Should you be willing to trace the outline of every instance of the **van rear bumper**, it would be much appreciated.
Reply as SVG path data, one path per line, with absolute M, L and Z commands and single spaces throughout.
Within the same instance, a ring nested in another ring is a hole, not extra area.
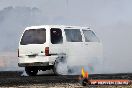
M 20 67 L 33 66 L 49 66 L 49 62 L 35 62 L 33 63 L 18 63 L 19 68 Z

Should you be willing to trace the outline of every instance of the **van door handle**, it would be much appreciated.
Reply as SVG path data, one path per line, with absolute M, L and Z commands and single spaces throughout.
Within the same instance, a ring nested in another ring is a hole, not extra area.
M 89 44 L 84 44 L 87 45 Z

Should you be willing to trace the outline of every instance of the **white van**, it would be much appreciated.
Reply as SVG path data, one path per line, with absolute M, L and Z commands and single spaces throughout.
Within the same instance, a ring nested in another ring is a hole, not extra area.
M 63 62 L 67 60 L 67 59 L 74 58 L 78 60 L 79 57 L 80 63 L 86 63 L 84 62 L 80 62 L 84 60 L 82 59 L 87 59 L 90 63 L 91 59 L 96 58 L 96 60 L 101 61 L 101 60 L 97 58 L 102 58 L 102 45 L 100 42 L 100 41 L 95 34 L 90 28 L 86 27 L 72 26 L 54 25 L 44 25 L 42 26 L 35 26 L 27 27 L 24 31 L 21 38 L 20 39 L 18 53 L 19 61 L 18 66 L 23 67 L 25 67 L 25 70 L 27 74 L 32 76 L 37 74 L 39 70 L 43 70 L 43 71 L 51 69 L 57 74 L 57 65 L 59 62 Z M 74 60 L 73 62 L 72 60 L 70 64 L 74 64 Z

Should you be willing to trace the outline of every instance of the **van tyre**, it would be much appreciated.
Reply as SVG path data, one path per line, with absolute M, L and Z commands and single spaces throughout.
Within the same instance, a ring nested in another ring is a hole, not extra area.
M 25 67 L 25 72 L 26 70 L 27 75 L 32 76 L 36 76 L 38 72 L 38 70 L 32 67 Z

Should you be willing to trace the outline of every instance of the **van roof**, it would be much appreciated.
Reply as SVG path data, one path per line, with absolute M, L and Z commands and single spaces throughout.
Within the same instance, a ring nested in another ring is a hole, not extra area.
M 77 26 L 72 26 L 60 25 L 42 25 L 38 26 L 34 26 L 26 27 L 26 29 L 32 29 L 43 28 L 47 27 L 52 28 L 79 28 L 84 29 L 82 28 L 87 29 L 91 29 L 89 27 L 85 27 Z

